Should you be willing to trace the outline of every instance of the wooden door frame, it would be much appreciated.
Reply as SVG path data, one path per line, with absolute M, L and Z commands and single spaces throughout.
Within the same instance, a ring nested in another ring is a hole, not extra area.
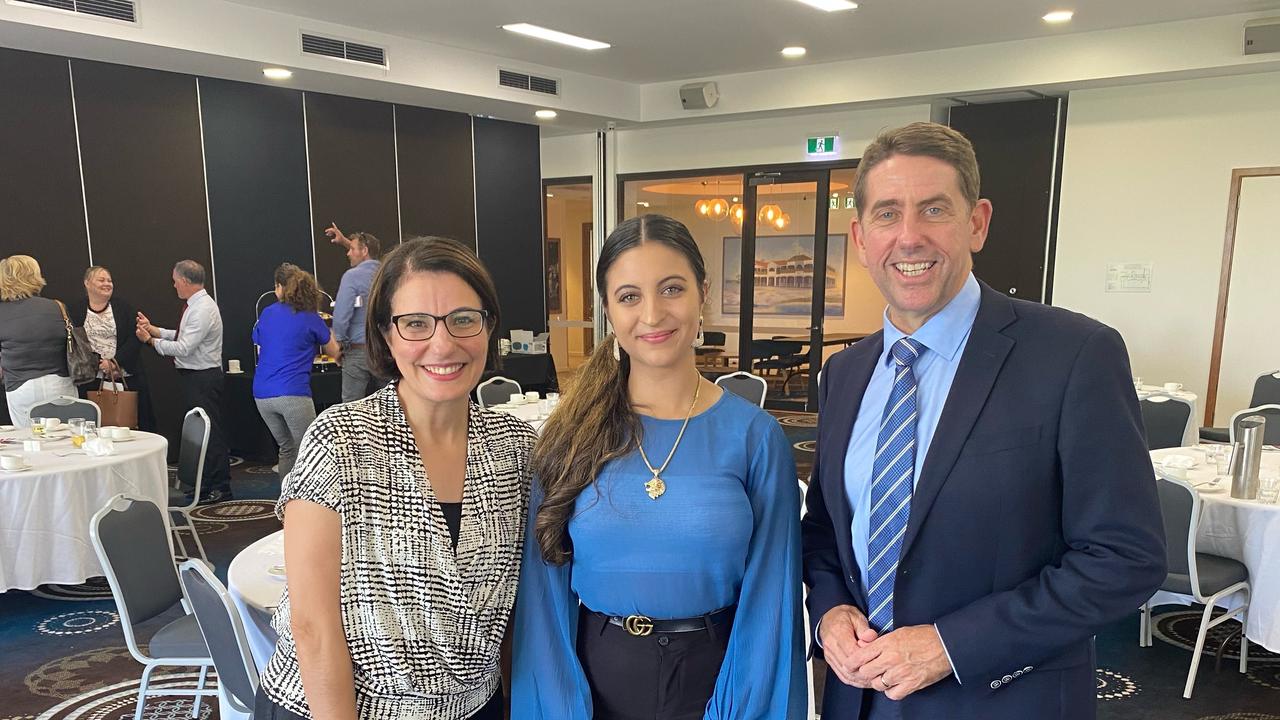
M 1239 205 L 1243 179 L 1250 177 L 1280 176 L 1280 166 L 1237 168 L 1232 170 L 1227 213 L 1213 341 L 1212 345 L 1204 415 L 1204 426 L 1213 425 L 1221 365 L 1221 359 L 1235 245 Z

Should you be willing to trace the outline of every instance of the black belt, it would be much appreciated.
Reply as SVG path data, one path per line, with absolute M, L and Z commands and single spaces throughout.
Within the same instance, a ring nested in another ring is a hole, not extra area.
M 624 617 L 608 615 L 594 611 L 588 611 L 598 617 L 607 619 L 608 624 L 620 627 L 633 636 L 641 637 L 656 633 L 681 633 L 702 631 L 711 626 L 724 624 L 732 622 L 737 606 L 731 606 L 711 612 L 707 615 L 682 619 L 656 620 L 643 615 L 631 615 Z

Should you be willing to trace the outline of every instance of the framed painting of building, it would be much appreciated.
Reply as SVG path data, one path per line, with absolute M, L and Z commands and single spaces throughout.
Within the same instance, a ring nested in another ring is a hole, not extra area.
M 546 301 L 546 313 L 551 314 L 560 314 L 563 306 L 562 299 L 560 238 L 547 238 L 544 256 L 547 300 Z
M 805 316 L 810 315 L 814 282 L 814 236 L 763 236 L 756 239 L 755 275 L 752 279 L 754 290 L 754 315 L 759 316 Z M 829 317 L 844 316 L 844 305 L 847 234 L 830 234 L 828 238 L 828 254 L 826 266 L 824 314 Z M 741 263 L 741 237 L 726 236 L 722 258 L 722 273 L 721 312 L 726 316 L 740 313 Z

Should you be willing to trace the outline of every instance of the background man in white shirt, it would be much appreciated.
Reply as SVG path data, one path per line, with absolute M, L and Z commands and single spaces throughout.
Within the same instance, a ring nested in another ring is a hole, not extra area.
M 223 431 L 221 398 L 224 381 L 221 364 L 222 358 L 223 324 L 217 304 L 204 288 L 206 273 L 201 263 L 187 259 L 175 264 L 172 275 L 176 295 L 186 302 L 176 331 L 153 326 L 143 313 L 138 312 L 136 334 L 141 341 L 151 345 L 159 355 L 172 357 L 179 376 L 179 384 L 185 408 L 202 407 L 209 417 L 211 422 L 209 442 L 204 465 L 202 502 L 215 502 L 231 499 L 229 454 Z

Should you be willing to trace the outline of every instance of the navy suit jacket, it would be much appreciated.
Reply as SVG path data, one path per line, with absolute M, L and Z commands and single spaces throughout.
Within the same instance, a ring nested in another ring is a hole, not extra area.
M 1165 541 L 1153 471 L 1145 443 L 1126 350 L 1118 332 L 1083 315 L 1006 297 L 983 284 L 980 306 L 916 486 L 895 580 L 895 627 L 936 623 L 957 673 L 906 698 L 901 706 L 905 720 L 941 718 L 999 720 L 1095 717 L 1093 635 L 1104 626 L 1139 608 L 1166 579 Z M 817 454 L 802 527 L 811 634 L 825 612 L 849 603 L 867 612 L 851 541 L 851 510 L 845 491 L 845 459 L 855 416 L 883 344 L 882 331 L 831 357 L 822 376 Z M 859 719 L 862 693 L 827 672 L 823 720 Z

